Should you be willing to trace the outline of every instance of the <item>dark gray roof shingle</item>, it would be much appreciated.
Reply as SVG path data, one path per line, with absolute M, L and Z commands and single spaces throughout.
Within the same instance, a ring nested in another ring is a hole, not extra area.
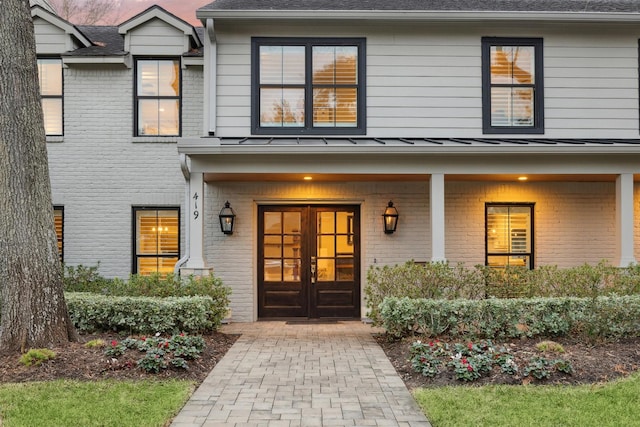
M 93 44 L 93 46 L 77 49 L 66 54 L 68 56 L 111 56 L 124 55 L 124 39 L 122 35 L 118 33 L 118 26 L 76 26 Z
M 199 10 L 300 10 L 304 11 L 319 10 L 326 11 L 330 10 L 343 11 L 376 11 L 471 11 L 496 12 L 500 11 L 529 12 L 599 12 L 640 13 L 640 0 L 216 0 L 209 4 L 204 6 Z

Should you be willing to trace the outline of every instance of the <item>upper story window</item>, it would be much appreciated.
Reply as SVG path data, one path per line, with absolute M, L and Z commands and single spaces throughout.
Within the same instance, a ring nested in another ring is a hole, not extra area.
M 504 268 L 508 266 L 520 266 L 533 269 L 533 240 L 534 232 L 533 211 L 534 205 L 530 203 L 523 204 L 511 203 L 504 204 L 494 203 L 487 203 L 485 207 L 486 235 L 486 265 L 498 268 Z
M 135 69 L 136 77 L 135 100 L 136 121 L 135 130 L 136 136 L 179 136 L 181 131 L 181 84 L 180 61 L 176 59 L 137 59 Z
M 365 39 L 305 39 L 283 38 L 253 38 L 252 44 L 252 127 L 255 134 L 365 134 Z
M 543 78 L 543 52 L 542 39 L 524 38 L 513 39 L 505 38 L 482 38 L 483 118 L 483 132 L 487 134 L 512 133 L 521 133 L 540 134 L 544 133 Z
M 47 136 L 59 136 L 63 135 L 63 80 L 62 61 L 58 58 L 39 58 L 37 61 L 39 77 L 39 83 L 44 120 L 45 132 Z

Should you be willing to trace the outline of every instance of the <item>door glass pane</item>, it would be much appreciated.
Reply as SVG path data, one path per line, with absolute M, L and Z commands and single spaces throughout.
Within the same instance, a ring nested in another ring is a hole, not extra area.
M 317 256 L 320 257 L 335 257 L 335 235 L 324 235 L 322 236 L 318 236 L 317 241 L 318 239 Z
M 300 258 L 300 235 L 284 235 L 284 257 L 291 258 Z
M 301 214 L 298 212 L 283 212 L 284 222 L 284 234 L 299 234 L 301 226 Z
M 280 212 L 265 212 L 264 215 L 264 234 L 282 234 L 281 214 Z
M 336 280 L 341 281 L 352 281 L 354 278 L 354 257 L 341 257 L 336 259 Z
M 298 282 L 300 279 L 300 273 L 301 259 L 285 259 L 284 262 L 283 281 L 288 282 Z
M 281 281 L 282 275 L 282 263 L 281 259 L 264 259 L 264 281 Z
M 346 234 L 352 232 L 353 224 L 353 214 L 350 212 L 337 212 L 337 233 L 342 234 Z
M 281 236 L 277 235 L 278 236 L 264 236 L 264 256 L 267 258 L 281 258 L 282 254 Z
M 345 235 L 343 236 L 337 236 L 337 244 L 336 251 L 338 256 L 349 255 L 353 255 L 354 251 L 353 241 L 353 237 L 350 235 Z
M 319 212 L 317 216 L 317 232 L 320 234 L 332 234 L 335 232 L 334 215 L 336 215 L 332 212 Z
M 318 281 L 335 281 L 335 259 L 331 258 L 332 259 L 318 259 L 317 264 L 318 271 L 317 273 Z

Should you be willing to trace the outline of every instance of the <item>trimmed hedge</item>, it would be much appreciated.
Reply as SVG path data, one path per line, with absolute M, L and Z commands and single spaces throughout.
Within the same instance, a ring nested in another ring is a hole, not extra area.
M 80 293 L 66 292 L 65 297 L 71 319 L 77 329 L 84 332 L 107 331 L 152 334 L 157 332 L 164 333 L 175 333 L 180 332 L 195 333 L 216 330 L 227 312 L 227 306 L 218 304 L 209 296 L 169 297 L 164 298 L 150 297 L 107 296 L 89 293 Z
M 573 297 L 516 299 L 456 300 L 446 300 L 399 298 L 395 297 L 385 298 L 379 308 L 382 324 L 388 333 L 397 337 L 416 333 L 434 336 L 445 334 L 450 336 L 497 339 L 544 336 L 555 336 L 572 335 L 590 340 L 599 339 L 612 339 L 640 336 L 640 296 L 609 296 L 593 298 L 577 298 Z
M 410 261 L 403 264 L 391 266 L 371 266 L 368 271 L 365 295 L 370 317 L 376 325 L 381 323 L 379 306 L 386 297 L 404 297 L 455 300 L 460 298 L 465 299 L 480 300 L 490 298 L 530 298 L 575 297 L 594 298 L 604 296 L 640 294 L 640 265 L 631 265 L 625 268 L 614 267 L 603 261 L 595 265 L 585 265 L 561 269 L 556 266 L 540 266 L 533 270 L 522 267 L 510 267 L 499 269 L 483 266 L 467 267 L 462 264 L 451 265 L 445 262 L 418 264 Z

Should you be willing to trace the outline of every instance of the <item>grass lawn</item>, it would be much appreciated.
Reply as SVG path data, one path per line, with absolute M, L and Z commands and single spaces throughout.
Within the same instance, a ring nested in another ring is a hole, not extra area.
M 193 390 L 194 384 L 188 381 L 106 381 L 84 382 L 59 380 L 48 382 L 5 384 L 0 384 L 0 425 L 4 427 L 33 426 L 45 427 L 110 426 L 129 427 L 141 427 L 164 426 L 182 407 Z
M 484 386 L 480 387 L 462 386 L 415 390 L 414 395 L 434 427 L 463 426 L 532 426 L 540 427 L 551 426 L 598 426 L 640 426 L 640 374 L 636 374 L 629 378 L 606 384 L 575 386 Z

